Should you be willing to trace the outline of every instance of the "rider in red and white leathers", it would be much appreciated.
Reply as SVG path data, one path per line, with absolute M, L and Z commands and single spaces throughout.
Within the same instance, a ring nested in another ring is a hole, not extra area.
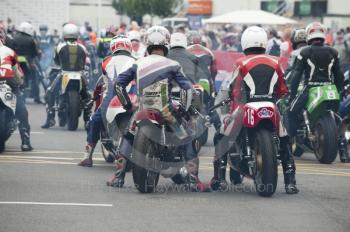
M 87 167 L 92 167 L 93 163 L 92 158 L 93 152 L 98 141 L 100 137 L 100 133 L 104 126 L 104 122 L 103 118 L 105 117 L 108 106 L 113 97 L 115 96 L 114 83 L 119 74 L 125 71 L 131 67 L 135 60 L 135 58 L 131 56 L 131 43 L 130 39 L 125 36 L 116 36 L 111 40 L 110 44 L 110 48 L 112 55 L 104 59 L 102 63 L 102 68 L 104 88 L 103 99 L 101 104 L 97 110 L 92 116 L 89 123 L 87 134 L 88 134 L 87 139 L 86 151 L 83 160 L 77 165 Z
M 19 65 L 16 53 L 10 48 L 4 45 L 6 38 L 6 30 L 4 27 L 0 27 L 0 81 L 5 81 L 11 87 L 12 91 L 16 96 L 17 100 L 16 105 L 15 115 L 19 122 L 19 130 L 21 137 L 22 143 L 21 147 L 22 151 L 29 151 L 33 150 L 33 149 L 30 143 L 30 127 L 28 119 L 28 112 L 26 108 L 23 93 L 21 87 L 23 84 L 23 73 Z M 0 152 L 4 151 L 4 144 L 0 144 Z
M 264 29 L 260 27 L 253 26 L 246 29 L 242 36 L 242 45 L 245 56 L 237 61 L 238 66 L 231 80 L 228 84 L 227 90 L 227 97 L 232 98 L 231 106 L 231 110 L 230 114 L 234 114 L 236 110 L 243 102 L 260 101 L 262 100 L 275 102 L 287 94 L 288 90 L 284 80 L 284 73 L 279 62 L 276 58 L 265 54 L 267 39 L 267 35 Z M 298 193 L 295 178 L 295 164 L 292 154 L 288 135 L 282 121 L 282 116 L 278 128 L 279 128 L 278 135 L 280 139 L 280 157 L 282 164 L 286 193 L 291 194 Z M 214 174 L 212 186 L 218 181 L 218 185 L 225 185 L 225 169 L 222 169 L 223 161 L 226 157 L 227 152 L 230 148 L 222 146 L 226 143 L 217 143 L 215 151 L 216 158 L 214 161 Z M 224 120 L 223 127 L 228 127 L 232 124 L 227 120 Z M 223 133 L 217 136 L 217 141 L 225 137 Z

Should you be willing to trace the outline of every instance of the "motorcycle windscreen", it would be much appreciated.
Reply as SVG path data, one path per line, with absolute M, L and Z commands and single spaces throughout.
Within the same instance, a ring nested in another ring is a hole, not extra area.
M 244 110 L 244 106 L 247 102 L 246 91 L 246 87 L 244 82 L 242 78 L 238 75 L 238 71 L 234 73 L 232 79 L 228 83 L 228 89 L 233 92 L 228 92 L 231 96 L 232 101 L 230 106 L 230 110 L 228 114 L 223 118 L 222 123 L 221 133 L 229 137 L 231 141 L 235 141 L 243 127 Z

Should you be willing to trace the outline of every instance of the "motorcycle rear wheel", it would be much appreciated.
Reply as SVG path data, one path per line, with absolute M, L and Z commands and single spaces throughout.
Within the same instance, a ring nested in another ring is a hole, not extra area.
M 67 95 L 68 95 L 67 114 L 67 124 L 68 130 L 73 131 L 77 130 L 79 122 L 80 108 L 80 96 L 78 92 L 79 91 L 72 90 L 70 91 L 69 91 Z
M 271 132 L 263 128 L 258 129 L 255 135 L 256 136 L 254 145 L 256 164 L 256 172 L 255 176 L 254 181 L 256 188 L 257 193 L 261 196 L 265 197 L 269 197 L 273 195 L 276 191 L 278 175 L 277 151 L 275 146 L 275 142 Z
M 159 172 L 155 172 L 147 168 L 147 159 L 151 159 L 156 156 L 156 151 L 154 142 L 144 134 L 140 128 L 135 137 L 134 143 L 133 156 L 135 156 L 135 161 L 136 161 L 133 165 L 132 173 L 135 186 L 139 192 L 144 193 L 150 193 L 155 192 L 158 183 L 159 177 Z
M 2 153 L 5 149 L 5 143 L 10 136 L 11 135 L 10 130 L 8 127 L 9 123 L 9 117 L 8 112 L 6 109 L 2 108 L 1 110 L 0 108 L 0 153 Z
M 316 141 L 314 144 L 314 151 L 317 159 L 320 163 L 327 164 L 331 164 L 336 159 L 338 151 L 338 145 L 337 126 L 334 120 L 330 114 L 327 114 L 322 117 L 319 120 L 316 124 L 315 129 L 315 133 Z

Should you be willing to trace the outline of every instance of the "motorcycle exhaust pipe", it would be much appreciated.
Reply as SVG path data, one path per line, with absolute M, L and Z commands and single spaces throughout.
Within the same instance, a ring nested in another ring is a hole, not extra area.
M 170 167 L 166 169 L 160 171 L 160 174 L 165 178 L 170 178 L 177 174 L 179 169 L 176 167 Z
M 338 136 L 343 136 L 347 130 L 348 126 L 350 122 L 350 118 L 346 117 L 345 118 L 341 120 L 338 130 Z

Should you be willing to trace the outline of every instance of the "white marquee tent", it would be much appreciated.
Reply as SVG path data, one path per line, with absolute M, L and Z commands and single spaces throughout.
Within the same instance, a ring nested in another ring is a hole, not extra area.
M 273 14 L 265 11 L 259 10 L 242 10 L 238 11 L 234 11 L 226 14 L 215 16 L 206 20 L 205 19 L 205 23 L 210 25 L 213 24 L 250 24 L 273 25 L 278 25 L 295 24 L 299 23 L 297 21 L 284 17 Z

